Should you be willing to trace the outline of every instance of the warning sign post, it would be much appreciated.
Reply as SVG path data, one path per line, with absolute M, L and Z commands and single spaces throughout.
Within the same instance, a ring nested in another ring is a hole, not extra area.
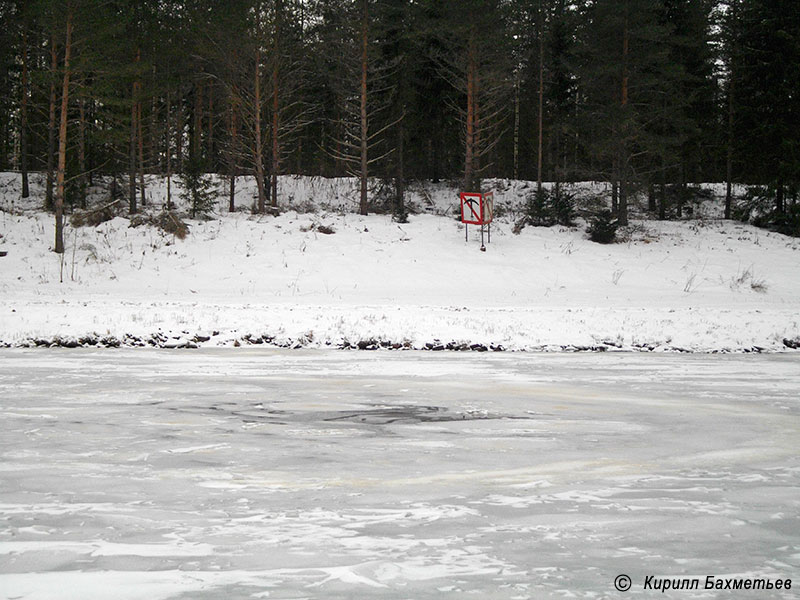
M 493 219 L 493 192 L 482 193 L 463 192 L 460 194 L 461 206 L 461 220 L 465 225 L 465 238 L 468 242 L 468 224 L 480 225 L 481 237 L 481 251 L 485 251 L 484 238 L 484 227 L 486 227 L 487 238 L 487 242 L 491 241 L 490 225 Z

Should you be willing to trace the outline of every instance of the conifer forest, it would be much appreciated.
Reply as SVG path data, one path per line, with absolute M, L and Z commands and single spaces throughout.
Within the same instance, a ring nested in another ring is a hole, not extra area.
M 697 182 L 726 182 L 725 217 L 736 211 L 731 184 L 757 185 L 765 219 L 781 224 L 795 221 L 800 173 L 800 6 L 793 0 L 187 0 L 7 0 L 0 3 L 0 171 L 19 171 L 26 198 L 30 171 L 47 173 L 45 208 L 59 213 L 86 204 L 86 188 L 101 179 L 133 214 L 148 202 L 145 174 L 184 174 L 198 193 L 191 205 L 202 204 L 202 174 L 213 173 L 225 180 L 233 211 L 237 176 L 248 175 L 257 181 L 256 212 L 276 207 L 280 174 L 360 177 L 360 213 L 370 211 L 369 178 L 379 178 L 391 186 L 395 212 L 403 214 L 403 190 L 410 180 L 456 180 L 463 191 L 479 190 L 482 177 L 504 177 L 543 182 L 605 181 L 612 185 L 612 209 L 621 226 L 627 223 L 628 198 L 640 194 L 656 219 L 679 218 Z

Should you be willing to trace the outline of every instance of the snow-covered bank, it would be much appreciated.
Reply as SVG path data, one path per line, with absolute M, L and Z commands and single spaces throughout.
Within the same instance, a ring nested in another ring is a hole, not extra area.
M 798 326 L 798 309 L 636 308 L 593 308 L 519 307 L 485 308 L 375 305 L 369 306 L 258 305 L 173 302 L 137 302 L 91 300 L 75 302 L 32 301 L 5 311 L 0 320 L 0 330 L 6 333 L 5 346 L 131 346 L 178 347 L 270 345 L 280 347 L 329 347 L 363 349 L 379 349 L 576 351 L 631 350 L 638 351 L 753 352 L 786 350 L 795 343 Z
M 67 228 L 64 257 L 52 254 L 52 217 L 12 201 L 8 176 L 0 218 L 0 288 L 0 342 L 11 346 L 62 343 L 180 346 L 270 343 L 282 346 L 500 348 L 516 350 L 616 348 L 654 350 L 723 351 L 782 350 L 800 337 L 800 241 L 738 223 L 711 219 L 676 222 L 635 221 L 624 243 L 604 247 L 588 241 L 582 227 L 525 228 L 519 236 L 511 234 L 514 207 L 522 201 L 521 184 L 507 186 L 502 201 L 510 215 L 495 222 L 488 251 L 481 254 L 474 227 L 465 243 L 463 227 L 446 213 L 455 203 L 452 191 L 442 186 L 415 192 L 428 203 L 428 209 L 401 226 L 385 215 L 350 215 L 331 182 L 326 193 L 323 184 L 288 177 L 283 183 L 297 188 L 279 217 L 220 213 L 211 221 L 189 221 L 190 233 L 184 241 L 150 226 L 131 227 L 122 216 L 95 227 Z M 320 224 L 333 228 L 333 235 L 319 232 Z M 160 185 L 153 185 L 154 202 L 158 202 Z M 296 212 L 299 206 L 316 212 Z

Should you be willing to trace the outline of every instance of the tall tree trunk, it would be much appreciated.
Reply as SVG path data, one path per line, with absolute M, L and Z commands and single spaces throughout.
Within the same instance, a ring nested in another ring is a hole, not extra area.
M 333 166 L 334 170 L 333 176 L 339 177 L 343 172 L 343 159 L 342 142 L 344 126 L 342 116 L 342 108 L 337 105 L 334 131 L 336 143 L 336 149 L 334 162 Z
M 229 212 L 235 212 L 235 186 L 237 171 L 237 159 L 239 150 L 238 135 L 238 100 L 235 92 L 232 92 L 230 101 L 229 114 L 229 133 L 230 137 L 229 164 L 229 177 L 230 181 L 229 192 Z
M 538 141 L 537 164 L 537 194 L 541 199 L 542 191 L 542 169 L 543 147 L 543 106 L 544 90 L 543 86 L 544 64 L 544 45 L 543 32 L 544 28 L 543 23 L 544 16 L 543 11 L 543 0 L 539 0 L 538 36 L 539 38 L 539 66 L 538 113 Z
M 201 157 L 201 152 L 202 148 L 201 144 L 203 117 L 203 83 L 196 80 L 195 85 L 194 106 L 193 104 L 194 118 L 192 148 L 192 158 L 198 161 Z
M 275 0 L 275 17 L 273 43 L 272 96 L 272 129 L 271 133 L 272 151 L 271 182 L 271 207 L 277 207 L 277 188 L 280 156 L 279 135 L 280 116 L 279 109 L 279 82 L 280 50 L 279 41 L 281 33 L 280 23 L 282 15 L 282 4 L 281 0 Z
M 55 131 L 56 95 L 56 74 L 58 67 L 58 63 L 55 42 L 55 35 L 52 33 L 50 41 L 51 67 L 50 73 L 51 79 L 49 101 L 48 138 L 47 147 L 47 164 L 46 187 L 45 206 L 46 210 L 52 210 L 54 206 L 53 197 L 54 170 L 55 168 L 55 151 L 56 135 Z
M 128 175 L 129 193 L 129 214 L 136 214 L 137 210 L 137 197 L 136 181 L 137 171 L 136 166 L 137 110 L 136 111 L 138 93 L 137 82 L 132 83 L 131 110 L 131 119 L 128 164 L 129 171 Z
M 166 98 L 166 123 L 165 146 L 166 171 L 167 183 L 167 189 L 166 210 L 172 210 L 171 193 L 172 160 L 171 143 L 170 145 L 171 133 L 171 120 L 172 116 L 171 111 L 171 95 L 168 90 Z
M 519 179 L 519 142 L 520 120 L 520 84 L 521 74 L 518 68 L 515 73 L 514 90 L 514 114 L 513 137 L 513 172 L 512 176 L 515 180 Z
M 619 157 L 620 151 L 615 149 L 615 155 L 613 159 L 612 172 L 611 211 L 614 216 L 617 216 L 619 203 L 619 182 L 620 178 Z
M 86 176 L 87 169 L 86 162 L 86 120 L 85 99 L 81 98 L 78 103 L 79 105 L 79 131 L 78 148 L 79 192 L 79 199 L 81 208 L 86 209 L 86 195 L 87 191 Z
M 629 5 L 627 0 L 624 7 L 625 13 L 623 37 L 623 51 L 621 93 L 621 113 L 623 121 L 621 131 L 621 138 L 618 143 L 620 148 L 619 163 L 620 176 L 619 181 L 619 204 L 617 212 L 619 226 L 628 226 L 628 192 L 627 188 L 628 162 L 628 151 L 626 139 L 627 133 L 627 122 L 629 83 L 628 65 L 629 55 Z
M 667 192 L 666 177 L 666 167 L 664 154 L 661 155 L 661 168 L 659 174 L 659 196 L 658 217 L 661 221 L 666 219 Z
M 442 124 L 442 117 L 440 113 L 436 118 L 436 134 L 431 142 L 432 148 L 432 183 L 440 183 L 440 151 Z
M 776 192 L 776 203 L 775 208 L 777 213 L 782 214 L 785 212 L 785 203 L 784 184 L 782 179 L 779 179 L 777 183 Z
M 733 164 L 733 155 L 734 137 L 733 133 L 734 117 L 734 105 L 733 96 L 734 86 L 733 73 L 730 73 L 730 78 L 728 94 L 728 109 L 726 153 L 726 189 L 724 215 L 724 219 L 730 219 L 732 211 L 732 186 Z
M 150 125 L 149 130 L 147 156 L 151 172 L 159 175 L 163 174 L 163 164 L 158 154 L 158 147 L 160 138 L 158 112 L 158 105 L 155 92 L 151 97 Z M 153 79 L 155 79 L 155 67 L 153 67 Z M 152 85 L 155 89 L 155 84 Z
M 134 106 L 136 126 L 135 134 L 136 138 L 138 154 L 138 172 L 140 183 L 140 191 L 141 205 L 146 207 L 146 197 L 144 179 L 143 150 L 143 136 L 142 113 L 142 91 L 143 87 L 141 79 L 137 74 L 137 79 L 135 83 L 135 91 Z M 135 61 L 137 70 L 141 61 L 141 49 L 137 47 L 137 52 Z
M 185 125 L 185 118 L 183 96 L 179 88 L 178 99 L 177 97 L 178 104 L 176 112 L 175 137 L 175 155 L 176 163 L 175 170 L 181 171 L 183 166 L 183 133 Z
M 363 9 L 362 29 L 361 33 L 362 43 L 361 68 L 360 129 L 360 204 L 360 214 L 366 215 L 368 211 L 367 184 L 368 172 L 368 137 L 367 92 L 368 50 L 368 0 L 364 0 Z
M 207 165 L 207 170 L 210 171 L 214 170 L 214 103 L 213 85 L 210 79 L 207 85 L 208 108 L 207 138 L 206 143 Z
M 395 215 L 401 219 L 405 219 L 406 213 L 404 198 L 404 194 L 405 188 L 404 183 L 404 118 L 401 116 L 397 126 L 397 144 L 396 148 L 397 154 L 396 162 L 395 205 Z
M 141 98 L 137 104 L 137 131 L 138 153 L 140 191 L 141 205 L 146 207 L 146 191 L 144 174 L 143 129 L 142 102 Z M 141 81 L 139 87 L 140 91 L 142 87 Z
M 55 207 L 55 246 L 54 251 L 59 254 L 64 254 L 63 225 L 63 212 L 65 196 L 65 174 L 66 164 L 67 130 L 71 48 L 72 42 L 73 17 L 71 10 L 67 15 L 64 64 L 59 133 L 58 168 L 57 173 Z
M 94 167 L 91 149 L 91 127 L 89 127 L 86 133 L 86 166 L 87 170 L 86 175 L 86 182 L 89 187 L 94 186 Z M 90 98 L 88 102 L 88 122 L 91 123 L 95 122 L 94 116 L 95 114 L 95 102 Z
M 28 79 L 28 54 L 27 31 L 23 29 L 22 50 L 22 65 L 21 82 L 22 94 L 20 110 L 20 128 L 19 132 L 20 140 L 20 150 L 21 192 L 22 198 L 29 198 L 28 163 L 28 115 L 27 110 L 29 90 Z
M 475 125 L 474 121 L 475 113 L 475 104 L 476 100 L 475 93 L 476 60 L 475 51 L 475 43 L 474 38 L 475 32 L 471 30 L 469 36 L 468 45 L 467 68 L 467 85 L 466 89 L 467 95 L 466 126 L 465 149 L 465 159 L 463 191 L 465 192 L 478 191 L 473 189 L 474 175 L 473 171 L 475 150 L 474 146 L 475 136 Z
M 255 132 L 255 153 L 254 160 L 255 174 L 258 192 L 258 205 L 257 209 L 259 213 L 264 213 L 266 209 L 266 199 L 264 171 L 264 161 L 262 143 L 261 118 L 261 81 L 260 73 L 261 53 L 259 48 L 256 54 L 254 90 Z

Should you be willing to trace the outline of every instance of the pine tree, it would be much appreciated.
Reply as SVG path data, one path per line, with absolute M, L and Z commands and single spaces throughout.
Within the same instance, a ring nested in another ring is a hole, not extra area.
M 463 137 L 463 175 L 461 187 L 463 191 L 480 191 L 482 178 L 493 163 L 492 156 L 501 138 L 502 126 L 513 95 L 513 66 L 506 24 L 506 6 L 503 2 L 470 0 L 451 7 L 448 16 L 451 36 L 446 39 L 445 52 L 439 59 L 441 76 L 447 79 L 461 97 L 457 109 Z

